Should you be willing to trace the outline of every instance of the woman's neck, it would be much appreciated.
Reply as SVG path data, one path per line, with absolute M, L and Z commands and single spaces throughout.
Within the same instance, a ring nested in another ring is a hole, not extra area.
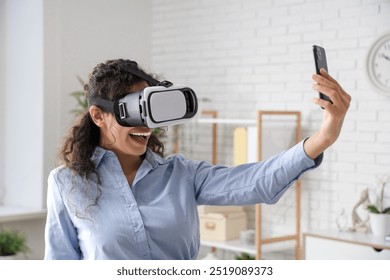
M 119 161 L 122 168 L 123 172 L 126 177 L 129 184 L 129 186 L 131 186 L 134 180 L 136 174 L 143 160 L 143 156 L 133 156 L 122 154 L 115 153 Z

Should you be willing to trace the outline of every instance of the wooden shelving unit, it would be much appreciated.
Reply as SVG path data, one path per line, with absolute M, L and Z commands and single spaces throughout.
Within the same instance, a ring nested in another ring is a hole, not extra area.
M 262 259 L 262 245 L 267 244 L 286 241 L 293 240 L 296 242 L 295 249 L 295 258 L 300 260 L 300 253 L 301 249 L 300 242 L 300 234 L 301 198 L 301 184 L 299 180 L 295 182 L 295 194 L 296 198 L 295 209 L 296 214 L 295 229 L 295 233 L 290 235 L 278 236 L 280 237 L 263 238 L 262 233 L 262 209 L 261 204 L 256 204 L 256 235 L 255 239 L 256 243 L 256 259 Z M 295 117 L 296 121 L 295 132 L 295 143 L 299 143 L 301 139 L 301 116 L 300 112 L 296 111 L 258 111 L 257 125 L 258 139 L 258 161 L 261 161 L 263 159 L 262 154 L 262 147 L 261 142 L 262 136 L 262 132 L 264 116 L 270 115 L 275 116 L 291 116 Z
M 300 226 L 301 206 L 301 184 L 298 180 L 295 184 L 295 212 L 296 214 L 295 229 L 292 234 L 275 237 L 264 238 L 261 233 L 262 229 L 262 211 L 261 204 L 257 204 L 255 210 L 255 228 L 256 232 L 255 239 L 256 242 L 254 246 L 251 246 L 240 244 L 240 240 L 231 240 L 223 242 L 211 241 L 206 241 L 202 240 L 202 245 L 237 252 L 245 252 L 256 256 L 256 259 L 262 259 L 262 255 L 263 251 L 262 246 L 266 244 L 281 242 L 292 240 L 295 241 L 295 258 L 300 259 L 301 246 L 300 241 L 301 230 Z M 263 159 L 261 142 L 262 136 L 262 131 L 264 123 L 264 116 L 290 116 L 295 118 L 295 143 L 298 143 L 301 139 L 301 115 L 299 111 L 257 111 L 257 120 L 245 119 L 217 119 L 218 114 L 217 111 L 208 110 L 201 112 L 202 115 L 211 116 L 211 118 L 203 119 L 199 119 L 198 122 L 212 124 L 212 164 L 217 164 L 218 148 L 218 133 L 217 135 L 218 124 L 234 124 L 244 126 L 257 126 L 257 139 L 258 153 L 257 157 L 259 161 Z M 176 129 L 174 148 L 174 153 L 179 153 L 179 138 Z

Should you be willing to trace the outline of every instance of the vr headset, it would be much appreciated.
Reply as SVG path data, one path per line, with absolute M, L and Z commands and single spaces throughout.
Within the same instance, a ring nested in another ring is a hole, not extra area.
M 106 111 L 114 114 L 118 123 L 122 126 L 128 127 L 143 126 L 153 128 L 183 123 L 188 121 L 196 115 L 198 108 L 198 104 L 196 95 L 192 88 L 175 85 L 168 81 L 164 81 L 160 82 L 152 77 L 134 68 L 129 68 L 128 70 L 134 75 L 148 82 L 150 86 L 141 91 L 127 94 L 127 95 L 120 97 L 113 101 L 94 97 L 90 97 L 89 106 L 95 105 Z

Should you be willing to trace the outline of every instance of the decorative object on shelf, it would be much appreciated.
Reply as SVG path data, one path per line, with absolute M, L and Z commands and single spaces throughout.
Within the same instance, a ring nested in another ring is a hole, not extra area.
M 244 252 L 244 253 L 239 254 L 241 255 L 235 256 L 236 261 L 237 260 L 255 260 L 255 257 L 250 255 L 250 254 Z
M 371 230 L 374 235 L 383 236 L 390 233 L 390 207 L 384 207 L 385 189 L 386 185 L 390 183 L 390 176 L 383 176 L 378 179 L 380 189 L 379 190 L 379 196 L 374 204 L 369 204 L 367 207 L 369 214 Z
M 388 234 L 390 234 L 390 214 L 376 213 L 369 212 L 371 230 L 373 234 L 373 235 L 380 236 L 384 236 Z
M 253 229 L 247 229 L 249 230 L 240 231 L 240 243 L 244 245 L 254 245 L 255 241 L 255 230 Z
M 366 59 L 366 73 L 370 84 L 376 92 L 380 94 L 385 95 L 390 97 L 390 32 L 388 32 L 381 36 L 370 46 Z
M 342 209 L 339 215 L 336 219 L 336 225 L 339 231 L 347 231 L 348 229 L 348 220 L 347 215 L 345 209 L 346 208 L 342 208 Z
M 203 258 L 201 259 L 204 260 L 218 260 L 217 256 L 216 255 L 216 248 L 214 247 L 213 246 L 208 254 L 207 252 L 207 255 Z
M 367 210 L 368 208 L 369 212 L 374 213 L 390 214 L 390 207 L 386 207 L 384 206 L 385 194 L 385 188 L 389 183 L 390 185 L 390 176 L 387 175 L 383 175 L 378 178 L 379 191 L 379 195 L 378 195 L 375 203 L 368 205 Z
M 362 191 L 359 199 L 353 208 L 352 213 L 352 226 L 349 230 L 351 231 L 366 232 L 368 231 L 368 217 L 364 220 L 358 213 L 358 208 L 362 206 L 366 208 L 368 206 L 369 202 L 369 198 L 368 189 L 366 189 Z
M 196 208 L 198 208 L 198 213 L 200 214 L 217 213 L 221 213 L 240 212 L 244 211 L 244 207 L 242 206 L 222 206 L 204 205 L 200 205 Z
M 26 239 L 24 235 L 16 231 L 13 231 L 9 229 L 5 228 L 1 229 L 0 230 L 0 259 L 14 259 L 17 254 L 20 253 L 26 252 L 28 248 L 26 244 Z
M 241 230 L 245 230 L 247 227 L 247 217 L 245 211 L 230 211 L 232 212 L 218 213 L 211 213 L 203 214 L 199 213 L 200 227 L 200 235 L 202 240 L 206 240 L 223 241 L 235 239 L 239 238 L 240 232 Z

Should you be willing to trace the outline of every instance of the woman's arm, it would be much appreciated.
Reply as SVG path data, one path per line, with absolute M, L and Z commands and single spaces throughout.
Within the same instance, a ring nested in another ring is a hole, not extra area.
M 317 83 L 313 85 L 313 89 L 314 89 L 330 97 L 333 103 L 317 98 L 312 101 L 324 108 L 322 124 L 319 130 L 313 134 L 310 138 L 305 141 L 304 145 L 304 149 L 306 153 L 310 158 L 315 159 L 337 140 L 342 128 L 343 122 L 351 102 L 351 96 L 343 90 L 336 80 L 331 77 L 324 69 L 321 69 L 321 75 L 314 74 L 312 78 Z
M 80 251 L 78 247 L 78 242 L 77 233 L 70 218 L 67 210 L 63 202 L 62 196 L 57 182 L 55 178 L 56 170 L 51 172 L 48 179 L 47 209 L 47 217 L 45 231 L 45 259 L 61 259 L 63 260 L 80 259 L 81 257 Z

